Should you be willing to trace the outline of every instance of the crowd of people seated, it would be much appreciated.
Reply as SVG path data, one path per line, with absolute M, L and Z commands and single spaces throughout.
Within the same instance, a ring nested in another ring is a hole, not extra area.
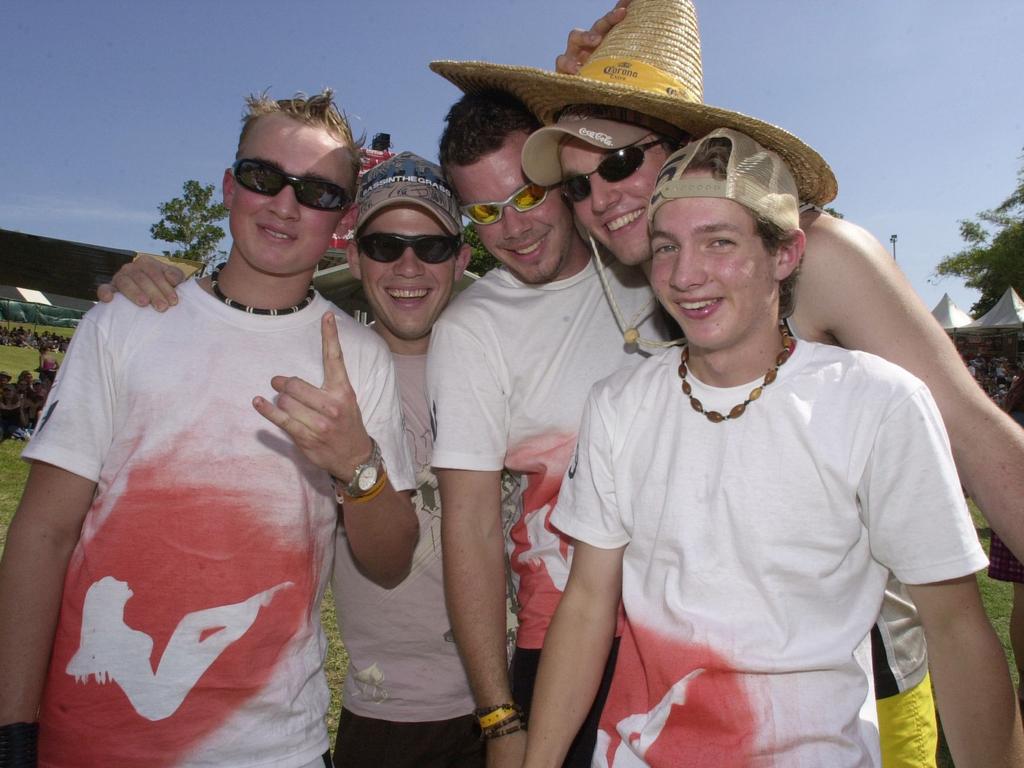
M 0 345 L 36 349 L 39 353 L 39 363 L 35 371 L 21 370 L 16 379 L 10 371 L 0 371 L 0 442 L 8 439 L 27 440 L 34 430 L 45 400 L 59 367 L 58 353 L 65 353 L 70 339 L 47 331 L 39 331 L 23 326 L 0 326 Z
M 35 378 L 31 371 L 22 370 L 15 381 L 9 371 L 0 371 L 0 442 L 10 438 L 27 441 L 35 428 L 53 379 Z
M 0 327 L 0 345 L 33 348 L 42 351 L 44 347 L 63 353 L 66 352 L 70 338 L 45 331 L 38 332 L 24 326 L 13 326 L 11 327 Z

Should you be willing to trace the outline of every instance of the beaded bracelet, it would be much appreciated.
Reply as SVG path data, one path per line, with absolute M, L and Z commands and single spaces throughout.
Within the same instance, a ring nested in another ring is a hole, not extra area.
M 481 736 L 482 740 L 490 740 L 519 731 L 525 731 L 527 725 L 517 718 L 515 722 L 508 726 L 503 728 L 497 728 L 482 732 Z

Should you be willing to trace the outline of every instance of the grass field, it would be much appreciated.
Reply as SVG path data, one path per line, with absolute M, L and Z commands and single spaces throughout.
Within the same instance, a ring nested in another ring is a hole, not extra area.
M 9 440 L 0 444 L 0 553 L 3 548 L 6 538 L 6 533 L 21 493 L 27 474 L 27 465 L 18 458 L 24 443 Z M 333 600 L 329 594 L 323 606 L 323 624 L 329 640 L 327 664 L 327 674 L 332 693 L 329 721 L 332 743 L 336 731 L 341 702 L 340 693 L 347 664 L 347 656 L 339 639 L 334 619 Z M 991 580 L 982 572 L 977 578 L 988 613 L 1009 658 L 1012 658 L 1008 636 L 1008 623 L 1011 606 L 1012 587 L 1008 584 Z M 987 550 L 990 532 L 984 520 L 971 505 L 979 534 Z M 943 744 L 940 748 L 939 761 L 940 768 L 953 768 Z M 1015 665 L 1010 664 L 1016 678 Z
M 21 370 L 29 370 L 36 376 L 39 363 L 39 354 L 37 350 L 28 348 L 0 345 L 0 369 L 10 372 L 15 379 Z M 1 324 L 6 328 L 23 327 L 32 329 L 38 332 L 47 332 L 68 337 L 72 335 L 74 329 L 61 328 L 49 326 L 36 326 L 20 323 L 5 323 Z M 63 354 L 58 352 L 57 357 L 58 361 L 63 361 Z

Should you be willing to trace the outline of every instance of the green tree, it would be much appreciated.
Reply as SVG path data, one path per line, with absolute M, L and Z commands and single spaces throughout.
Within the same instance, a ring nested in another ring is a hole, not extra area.
M 1019 291 L 1024 285 L 1024 166 L 1017 172 L 1017 186 L 1013 193 L 996 208 L 980 212 L 976 219 L 960 220 L 960 235 L 967 244 L 964 249 L 943 259 L 936 267 L 935 274 L 940 277 L 955 276 L 962 278 L 967 286 L 979 290 L 982 295 L 972 308 L 972 314 L 979 316 L 992 308 L 1011 285 Z
M 463 234 L 464 240 L 471 245 L 472 255 L 467 270 L 479 276 L 483 276 L 487 272 L 494 268 L 500 266 L 500 262 L 484 247 L 473 225 L 469 224 L 464 227 Z
M 221 203 L 213 201 L 214 185 L 203 185 L 195 180 L 187 180 L 183 186 L 183 196 L 158 205 L 161 218 L 149 231 L 154 239 L 181 245 L 173 251 L 163 251 L 165 256 L 189 259 L 208 264 L 218 255 L 224 255 L 225 251 L 218 251 L 216 247 L 226 234 L 216 223 L 228 216 L 228 209 Z

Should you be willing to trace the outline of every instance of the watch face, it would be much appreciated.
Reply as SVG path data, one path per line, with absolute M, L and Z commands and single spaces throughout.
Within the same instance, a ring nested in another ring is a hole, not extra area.
M 359 475 L 357 481 L 357 486 L 361 492 L 365 493 L 371 489 L 376 484 L 378 476 L 377 468 L 373 467 L 366 467 Z

